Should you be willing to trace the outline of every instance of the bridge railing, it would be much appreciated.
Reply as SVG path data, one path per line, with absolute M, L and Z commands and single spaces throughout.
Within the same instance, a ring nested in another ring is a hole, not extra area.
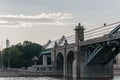
M 93 29 L 89 30 L 84 32 L 84 39 L 87 40 L 99 37 L 103 36 L 108 34 L 117 27 L 120 23 L 120 22 L 115 22 L 117 23 L 114 23 L 106 25 Z M 75 41 L 75 35 L 70 35 L 72 36 L 68 36 L 66 37 L 69 43 L 74 43 Z
M 115 33 L 113 32 L 117 29 L 116 28 L 120 23 L 120 22 L 115 22 L 117 23 L 114 23 L 102 26 L 94 29 L 88 30 L 84 32 L 84 40 L 87 40 L 95 38 L 105 36 L 103 35 L 107 35 L 113 33 Z M 75 43 L 75 35 L 73 35 L 65 37 L 69 45 L 70 44 Z M 51 47 L 53 47 L 55 42 L 58 42 L 59 40 L 60 39 L 53 41 L 52 40 L 52 44 L 48 46 L 48 48 Z M 60 46 L 64 45 L 64 43 L 61 43 Z
M 85 40 L 86 40 L 99 37 L 103 36 L 108 34 L 117 27 L 120 23 L 120 22 L 115 22 L 117 23 L 114 23 L 102 26 L 103 27 L 99 27 L 88 31 L 86 31 L 84 33 Z

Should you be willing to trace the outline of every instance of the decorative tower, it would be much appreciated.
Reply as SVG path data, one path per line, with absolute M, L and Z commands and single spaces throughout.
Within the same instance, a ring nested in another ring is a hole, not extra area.
M 79 22 L 78 26 L 76 26 L 74 30 L 75 30 L 75 42 L 76 44 L 80 42 L 80 41 L 84 41 L 84 27 L 82 26 L 81 25 Z
M 9 48 L 10 46 L 10 44 L 9 39 L 6 39 L 6 48 Z

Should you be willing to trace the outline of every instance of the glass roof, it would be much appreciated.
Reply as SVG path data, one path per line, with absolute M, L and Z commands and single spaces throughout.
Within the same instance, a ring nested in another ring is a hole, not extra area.
M 75 36 L 73 34 L 72 36 L 64 37 L 63 37 L 60 39 L 55 40 L 50 42 L 52 43 L 50 43 L 44 48 L 47 49 L 54 47 L 56 41 L 58 44 L 58 46 L 60 46 L 64 45 L 65 40 L 67 40 L 68 44 L 75 43 Z
M 84 32 L 84 39 L 86 40 L 94 38 L 101 37 L 107 34 L 108 34 L 120 24 L 120 22 L 116 22 L 118 23 L 115 23 L 104 26 L 91 30 L 87 31 Z
M 120 25 L 120 22 L 116 22 L 118 23 L 108 24 L 110 25 L 105 25 L 101 27 L 87 31 L 84 32 L 84 40 L 88 40 L 94 38 L 101 37 L 109 33 L 117 26 L 118 26 L 119 23 Z M 50 42 L 45 48 L 46 49 L 53 48 L 55 44 L 56 41 L 58 44 L 58 46 L 60 46 L 64 45 L 65 40 L 67 40 L 68 44 L 76 43 L 75 42 L 75 35 L 70 36 L 64 37 L 64 36 L 61 38 Z
M 60 39 L 52 41 L 44 48 L 47 49 L 54 47 L 56 41 L 58 44 L 59 40 Z
M 46 55 L 47 53 L 47 55 L 50 54 L 51 54 L 51 49 L 46 49 L 42 51 L 39 55 L 39 57 L 42 55 Z

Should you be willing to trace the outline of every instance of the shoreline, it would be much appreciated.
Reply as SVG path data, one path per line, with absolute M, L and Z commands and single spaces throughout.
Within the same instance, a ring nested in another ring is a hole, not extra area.
M 16 70 L 12 71 L 14 70 L 10 71 L 4 70 L 5 71 L 0 71 L 0 77 L 64 77 L 61 75 L 56 75 L 56 73 L 54 72 L 36 72 L 26 71 Z M 120 74 L 120 69 L 119 71 L 118 70 L 114 71 L 114 75 L 113 73 L 114 76 L 119 76 Z M 119 73 L 118 74 L 118 72 L 119 72 Z
M 10 71 L 4 70 L 6 71 L 2 70 L 4 71 L 0 71 L 0 77 L 64 77 L 61 75 L 56 75 L 56 73 L 54 72 L 37 72 L 25 71 L 21 70 L 23 71 L 19 70 Z

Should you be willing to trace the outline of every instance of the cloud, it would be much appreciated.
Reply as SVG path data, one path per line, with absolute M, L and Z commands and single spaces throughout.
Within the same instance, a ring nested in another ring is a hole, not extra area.
M 0 15 L 0 27 L 29 27 L 37 25 L 37 26 L 42 25 L 67 25 L 68 24 L 66 20 L 71 19 L 74 17 L 69 13 L 47 13 L 49 14 L 45 13 L 42 13 L 38 15 Z

